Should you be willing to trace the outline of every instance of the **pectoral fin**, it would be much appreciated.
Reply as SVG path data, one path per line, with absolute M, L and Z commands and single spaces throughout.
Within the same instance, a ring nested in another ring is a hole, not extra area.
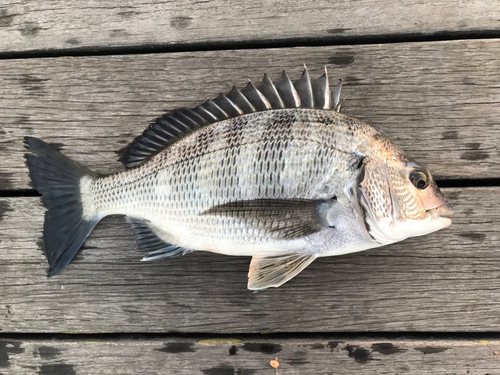
M 277 239 L 283 239 L 287 240 L 299 238 L 316 233 L 330 226 L 326 221 L 324 213 L 336 203 L 336 199 L 325 200 L 291 199 L 258 199 L 254 200 L 240 201 L 231 202 L 213 207 L 201 213 L 201 215 L 225 216 L 243 219 L 248 226 L 267 232 Z
M 253 256 L 250 266 L 248 277 L 248 289 L 253 290 L 262 290 L 271 287 L 278 287 L 291 279 L 297 275 L 311 263 L 318 256 L 313 254 L 286 254 L 288 255 L 270 256 L 261 256 L 257 255 Z

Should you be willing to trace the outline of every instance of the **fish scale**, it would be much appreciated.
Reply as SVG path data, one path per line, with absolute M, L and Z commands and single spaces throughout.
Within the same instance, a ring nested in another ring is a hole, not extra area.
M 267 75 L 257 87 L 250 83 L 244 90 L 235 89 L 192 109 L 180 109 L 164 115 L 153 123 L 132 142 L 124 159 L 127 170 L 106 176 L 100 176 L 61 155 L 42 141 L 27 137 L 26 142 L 32 153 L 27 156 L 31 176 L 48 209 L 44 229 L 51 277 L 68 264 L 97 222 L 106 215 L 123 214 L 136 232 L 138 249 L 150 252 L 145 260 L 181 255 L 193 251 L 207 251 L 230 255 L 252 256 L 248 287 L 255 290 L 278 286 L 294 277 L 317 257 L 343 254 L 372 248 L 443 228 L 452 223 L 446 216 L 450 210 L 430 174 L 406 156 L 398 147 L 372 127 L 356 119 L 340 113 L 340 83 L 330 91 L 326 73 L 312 82 L 306 69 L 300 79 L 293 83 L 285 72 L 278 81 L 272 82 Z
M 225 190 L 234 188 L 229 179 L 237 176 L 240 180 L 239 198 L 264 198 L 264 195 L 244 190 L 259 187 L 271 188 L 274 183 L 266 183 L 271 178 L 278 182 L 283 175 L 280 184 L 289 189 L 285 195 L 268 197 L 269 198 L 307 197 L 306 193 L 315 180 L 322 180 L 324 176 L 331 174 L 328 167 L 336 167 L 338 160 L 332 160 L 331 155 L 338 151 L 335 156 L 349 155 L 355 150 L 336 150 L 334 141 L 330 147 L 316 148 L 319 137 L 334 140 L 335 129 L 322 124 L 324 129 L 318 128 L 314 131 L 296 138 L 283 134 L 280 140 L 262 140 L 258 142 L 252 141 L 253 132 L 258 134 L 257 128 L 244 140 L 240 140 L 238 146 L 227 148 L 232 139 L 227 134 L 223 134 L 218 141 L 212 140 L 205 144 L 211 144 L 210 150 L 204 147 L 202 153 L 192 143 L 193 135 L 164 151 L 136 170 L 127 171 L 96 180 L 92 187 L 96 210 L 118 210 L 124 197 L 121 189 L 124 183 L 130 186 L 138 197 L 146 196 L 145 188 L 156 187 L 160 183 L 167 192 L 174 191 L 177 195 L 170 196 L 164 192 L 163 197 L 169 201 L 182 204 L 187 202 L 178 194 L 189 192 L 195 187 L 214 199 L 218 199 L 217 188 L 222 185 Z M 211 171 L 210 175 L 198 172 L 192 184 L 186 183 L 193 175 L 192 170 L 198 166 L 203 171 Z M 120 196 L 102 200 L 101 193 L 116 191 Z M 208 208 L 215 204 L 224 204 L 225 200 L 209 201 L 201 207 Z M 220 122 L 217 126 L 234 127 L 233 120 L 226 123 Z M 275 155 L 280 151 L 284 160 L 276 160 Z M 305 148 L 307 152 L 306 159 L 301 156 Z M 319 158 L 311 151 L 318 150 Z M 229 149 L 233 152 L 233 156 L 228 156 Z M 242 175 L 238 173 L 240 169 L 246 172 Z M 284 150 L 279 146 L 287 144 Z M 304 122 L 297 122 L 299 127 Z M 256 127 L 250 123 L 249 127 Z M 277 126 L 276 131 L 281 131 Z

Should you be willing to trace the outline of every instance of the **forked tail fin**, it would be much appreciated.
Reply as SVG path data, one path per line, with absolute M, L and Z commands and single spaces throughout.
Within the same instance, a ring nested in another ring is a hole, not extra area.
M 25 143 L 32 154 L 26 154 L 27 163 L 33 183 L 40 194 L 47 209 L 45 214 L 44 231 L 44 237 L 46 252 L 49 264 L 48 277 L 52 276 L 58 273 L 72 260 L 85 240 L 101 218 L 97 217 L 84 218 L 82 199 L 80 188 L 83 176 L 88 176 L 90 180 L 95 178 L 97 174 L 64 156 L 42 140 L 31 137 L 25 137 Z

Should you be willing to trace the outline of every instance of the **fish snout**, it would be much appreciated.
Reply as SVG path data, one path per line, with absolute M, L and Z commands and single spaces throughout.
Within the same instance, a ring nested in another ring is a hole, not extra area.
M 428 211 L 433 219 L 443 218 L 447 218 L 453 215 L 454 211 L 452 207 L 449 203 L 445 203 L 435 208 L 428 210 Z

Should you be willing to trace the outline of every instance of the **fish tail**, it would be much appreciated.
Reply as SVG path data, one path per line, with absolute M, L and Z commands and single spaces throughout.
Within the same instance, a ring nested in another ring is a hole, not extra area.
M 97 177 L 97 174 L 64 156 L 48 144 L 39 139 L 32 137 L 25 137 L 25 144 L 32 153 L 26 155 L 27 163 L 34 186 L 42 196 L 43 201 L 47 209 L 45 214 L 44 231 L 45 248 L 49 264 L 48 276 L 50 277 L 60 272 L 74 257 L 90 233 L 102 217 L 95 212 L 89 213 L 83 209 L 81 189 Z

